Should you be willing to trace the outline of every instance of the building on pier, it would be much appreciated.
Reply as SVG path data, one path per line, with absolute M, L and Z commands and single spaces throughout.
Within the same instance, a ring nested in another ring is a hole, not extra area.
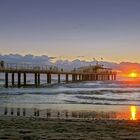
M 96 73 L 105 72 L 103 73 L 108 72 L 112 72 L 114 71 L 110 68 L 106 68 L 102 66 L 104 65 L 91 65 L 89 66 L 81 67 L 76 70 L 77 72 L 90 73 Z
M 102 65 L 96 64 L 97 65 L 92 65 L 78 68 L 78 69 L 73 71 L 77 72 L 82 73 L 82 81 L 97 81 L 112 80 L 116 80 L 116 77 L 117 73 L 113 70 L 110 68 L 106 68 Z

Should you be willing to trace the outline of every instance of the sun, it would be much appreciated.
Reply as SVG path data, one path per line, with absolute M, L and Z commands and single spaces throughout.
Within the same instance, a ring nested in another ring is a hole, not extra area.
M 138 74 L 134 72 L 133 72 L 129 74 L 129 77 L 133 78 L 137 78 L 138 76 Z

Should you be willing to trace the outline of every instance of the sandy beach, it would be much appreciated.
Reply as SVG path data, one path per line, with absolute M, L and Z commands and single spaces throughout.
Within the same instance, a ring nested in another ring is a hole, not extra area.
M 116 120 L 79 120 L 81 119 L 77 120 L 53 119 L 33 118 L 15 117 L 14 117 L 0 117 L 0 140 L 8 139 L 9 140 L 140 140 L 140 121 L 136 121 Z

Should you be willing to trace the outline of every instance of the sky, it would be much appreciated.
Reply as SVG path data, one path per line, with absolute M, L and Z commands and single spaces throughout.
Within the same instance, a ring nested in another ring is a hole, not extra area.
M 47 55 L 51 57 L 56 57 L 56 59 L 67 59 L 69 60 L 78 58 L 79 59 L 90 60 L 93 58 L 99 59 L 102 57 L 105 61 L 120 62 L 136 62 L 140 63 L 139 52 L 140 54 L 140 0 L 0 0 L 0 54 L 19 54 L 24 55 L 29 54 L 38 55 Z

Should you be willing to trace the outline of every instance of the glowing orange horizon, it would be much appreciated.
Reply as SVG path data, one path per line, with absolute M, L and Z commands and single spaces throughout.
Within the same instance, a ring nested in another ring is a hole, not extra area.
M 134 71 L 130 70 L 126 71 L 128 70 L 123 70 L 119 73 L 118 74 L 119 76 L 124 78 L 128 78 L 134 80 L 136 80 L 140 78 L 140 72 L 138 71 Z
M 120 76 L 124 78 L 128 78 L 134 80 L 138 80 L 136 79 L 140 78 L 140 67 L 138 65 L 134 64 L 130 65 L 129 63 L 129 65 L 125 64 L 127 65 L 122 65 L 120 68 Z

